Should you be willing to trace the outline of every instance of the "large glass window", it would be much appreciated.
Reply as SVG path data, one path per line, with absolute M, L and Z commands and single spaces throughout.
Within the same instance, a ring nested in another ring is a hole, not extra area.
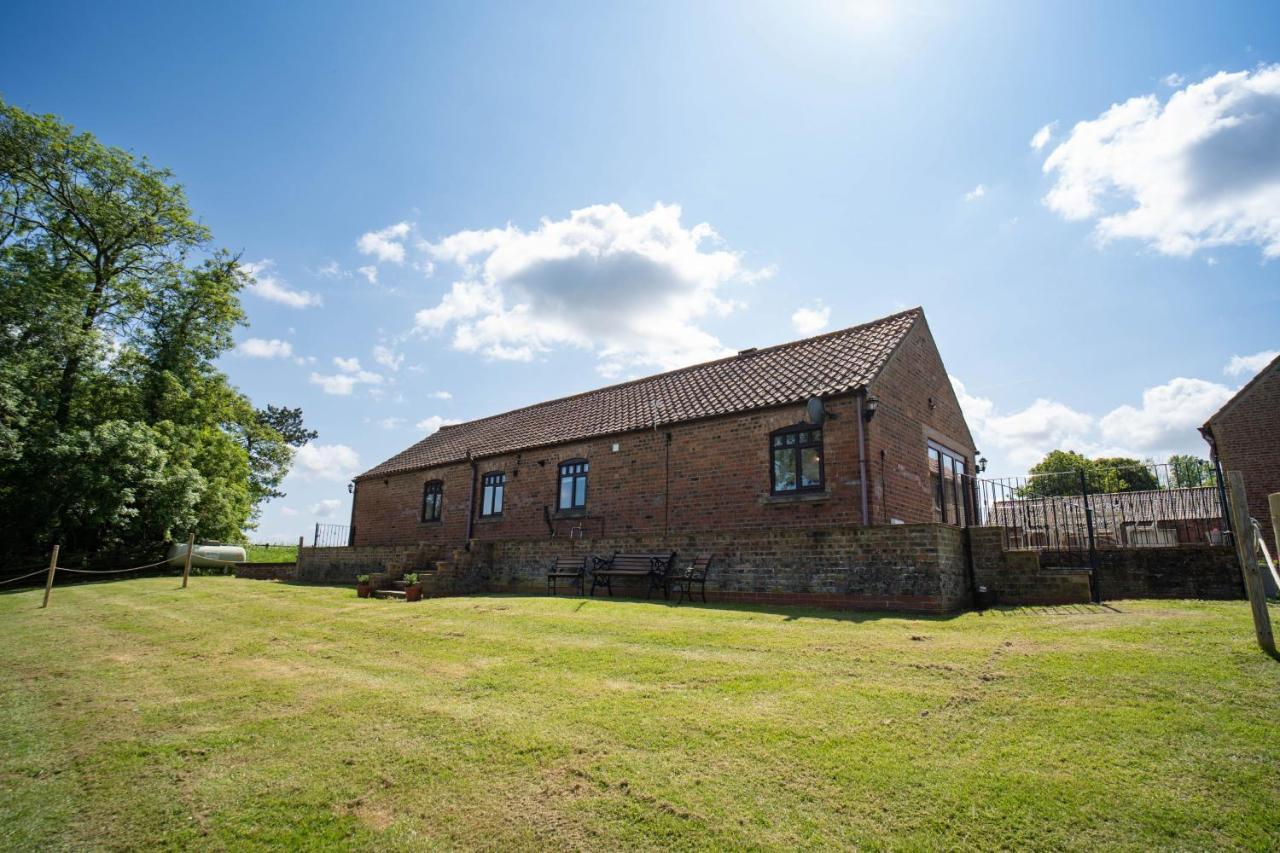
M 483 475 L 482 484 L 482 499 L 480 515 L 483 517 L 498 516 L 502 514 L 505 483 L 505 474 L 501 472 L 494 472 Z
M 558 509 L 563 510 L 584 509 L 586 504 L 587 488 L 588 461 L 579 459 L 565 462 L 559 466 L 559 478 Z
M 804 491 L 821 491 L 824 486 L 824 476 L 822 430 L 804 425 L 774 432 L 770 437 L 771 473 L 771 487 L 774 494 L 783 494 Z
M 965 479 L 967 471 L 965 457 L 941 446 L 930 443 L 928 454 L 934 520 L 955 524 L 966 523 L 970 509 L 969 486 Z
M 437 480 L 427 482 L 424 486 L 422 508 L 422 521 L 439 521 L 441 517 L 442 507 L 443 483 Z

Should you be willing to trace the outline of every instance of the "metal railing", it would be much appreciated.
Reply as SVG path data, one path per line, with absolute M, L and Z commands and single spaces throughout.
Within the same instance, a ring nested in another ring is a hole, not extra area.
M 342 547 L 350 545 L 351 535 L 351 528 L 346 525 L 316 523 L 313 538 L 312 547 Z
M 1152 547 L 1194 543 L 1229 544 L 1229 524 L 1224 506 L 1224 494 L 1214 466 L 1151 464 L 1032 474 L 1024 477 L 984 478 L 966 477 L 966 503 L 972 502 L 973 513 L 966 512 L 968 523 L 1003 527 L 1006 548 L 1080 552 L 1127 547 Z

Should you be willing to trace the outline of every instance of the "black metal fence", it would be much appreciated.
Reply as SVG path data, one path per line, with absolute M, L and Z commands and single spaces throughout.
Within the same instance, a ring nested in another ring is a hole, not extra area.
M 1047 550 L 1086 555 L 1100 549 L 1166 546 L 1191 543 L 1230 544 L 1224 492 L 1215 467 L 1208 463 L 1104 467 L 1003 478 L 966 478 L 965 523 L 1002 527 L 1006 548 Z
M 340 547 L 350 545 L 351 528 L 346 525 L 315 523 L 312 547 Z

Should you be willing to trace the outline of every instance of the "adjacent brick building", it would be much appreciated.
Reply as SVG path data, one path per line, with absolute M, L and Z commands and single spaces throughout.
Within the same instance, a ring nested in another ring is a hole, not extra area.
M 1239 471 L 1244 477 L 1250 514 L 1258 520 L 1269 549 L 1277 544 L 1268 506 L 1268 494 L 1280 491 L 1280 357 L 1277 357 L 1234 396 L 1200 430 L 1209 443 L 1214 459 L 1219 462 L 1224 472 Z
M 490 541 L 686 537 L 690 534 L 804 529 L 956 521 L 966 502 L 955 475 L 973 470 L 974 444 L 922 310 L 917 308 L 847 329 L 624 383 L 457 425 L 447 426 L 356 478 L 351 543 L 358 546 L 413 546 L 442 560 L 456 549 Z

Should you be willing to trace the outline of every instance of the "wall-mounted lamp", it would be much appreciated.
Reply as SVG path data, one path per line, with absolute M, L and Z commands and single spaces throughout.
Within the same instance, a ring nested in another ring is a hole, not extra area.
M 355 487 L 354 481 L 348 482 L 348 490 L 349 494 L 353 494 Z
M 869 422 L 874 416 L 878 408 L 878 400 L 875 396 L 870 396 L 865 399 L 863 407 L 863 417 L 865 421 Z

